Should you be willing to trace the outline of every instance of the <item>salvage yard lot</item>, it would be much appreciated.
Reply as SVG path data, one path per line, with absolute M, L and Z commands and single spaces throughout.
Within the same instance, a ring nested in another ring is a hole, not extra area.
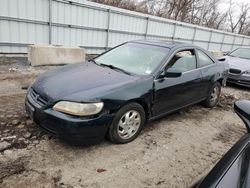
M 101 144 L 87 147 L 77 147 L 66 144 L 55 138 L 50 136 L 43 132 L 26 116 L 24 108 L 24 100 L 27 86 L 35 79 L 38 74 L 55 67 L 42 67 L 34 68 L 27 66 L 26 58 L 1 58 L 0 59 L 0 156 L 0 187 L 189 187 L 207 173 L 223 155 L 245 132 L 245 128 L 242 122 L 232 110 L 233 101 L 241 98 L 250 99 L 249 90 L 242 88 L 230 86 L 222 89 L 221 103 L 214 109 L 205 108 L 200 105 L 193 106 L 167 116 L 159 120 L 147 124 L 138 138 L 133 142 L 123 145 L 115 145 L 105 140 Z

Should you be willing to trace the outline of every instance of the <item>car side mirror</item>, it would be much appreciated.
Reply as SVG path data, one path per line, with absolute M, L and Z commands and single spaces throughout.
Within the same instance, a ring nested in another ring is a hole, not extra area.
M 179 77 L 182 75 L 182 72 L 178 70 L 170 68 L 169 69 L 162 71 L 158 78 L 161 78 L 159 79 L 163 78 L 168 77 L 172 78 Z
M 167 69 L 165 72 L 164 70 L 165 77 L 175 78 L 176 77 L 180 77 L 182 74 L 183 73 L 179 70 L 171 68 Z
M 250 133 L 250 101 L 248 100 L 239 100 L 234 103 L 234 109 L 236 113 L 243 121 L 244 122 L 248 132 Z
M 225 61 L 227 59 L 225 57 L 221 57 L 221 58 L 216 59 L 219 61 Z

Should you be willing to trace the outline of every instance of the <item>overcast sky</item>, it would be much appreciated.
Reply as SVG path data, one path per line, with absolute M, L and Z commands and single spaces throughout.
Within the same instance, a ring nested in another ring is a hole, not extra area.
M 250 0 L 232 0 L 234 4 L 235 8 L 235 14 L 238 14 L 236 15 L 240 14 L 241 11 L 239 6 L 243 3 L 248 4 L 246 3 L 250 3 Z M 230 0 L 221 0 L 222 3 L 221 4 L 219 7 L 219 8 L 222 12 L 226 12 L 228 10 L 230 2 Z M 238 3 L 238 7 L 237 5 Z

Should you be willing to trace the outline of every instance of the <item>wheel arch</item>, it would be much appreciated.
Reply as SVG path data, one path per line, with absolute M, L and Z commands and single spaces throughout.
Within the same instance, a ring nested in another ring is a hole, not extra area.
M 146 104 L 148 103 L 143 99 L 139 98 L 134 98 L 136 99 L 131 99 L 127 101 L 120 106 L 118 110 L 122 108 L 124 106 L 130 103 L 136 103 L 140 105 L 141 105 L 144 110 L 146 119 L 146 122 L 150 117 L 151 115 L 150 104 Z
M 218 78 L 216 82 L 218 82 L 222 85 L 220 86 L 223 86 L 223 78 L 219 78 L 219 80 Z

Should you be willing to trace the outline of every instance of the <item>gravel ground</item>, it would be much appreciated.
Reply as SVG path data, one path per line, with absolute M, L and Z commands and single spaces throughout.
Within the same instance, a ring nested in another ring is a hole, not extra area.
M 245 128 L 242 122 L 232 110 L 233 101 L 241 98 L 250 99 L 250 94 L 248 90 L 233 86 L 223 88 L 220 103 L 215 109 L 208 109 L 198 105 L 192 106 L 148 124 L 136 140 L 124 145 L 116 145 L 104 140 L 100 145 L 85 147 L 76 147 L 65 144 L 59 140 L 44 133 L 26 116 L 24 109 L 24 99 L 27 87 L 31 84 L 38 74 L 56 67 L 42 67 L 34 68 L 27 65 L 26 57 L 16 58 L 0 57 L 0 156 L 0 187 L 115 187 L 172 187 L 189 187 L 207 173 L 223 155 L 245 132 Z

